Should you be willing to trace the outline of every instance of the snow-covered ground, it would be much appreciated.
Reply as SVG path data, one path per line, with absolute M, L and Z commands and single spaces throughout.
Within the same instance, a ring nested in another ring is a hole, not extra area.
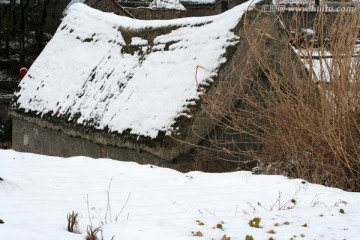
M 0 217 L 5 223 L 0 225 L 0 239 L 13 240 L 70 240 L 85 239 L 86 227 L 91 221 L 94 227 L 103 226 L 103 236 L 105 240 L 154 239 L 221 239 L 225 235 L 231 239 L 245 239 L 246 235 L 250 235 L 255 239 L 344 239 L 351 240 L 358 239 L 360 235 L 360 193 L 351 193 L 336 189 L 308 183 L 299 179 L 290 180 L 282 176 L 253 175 L 249 172 L 215 173 L 190 172 L 182 173 L 173 170 L 147 165 L 140 165 L 130 162 L 123 162 L 106 159 L 93 159 L 85 157 L 62 158 L 15 152 L 11 150 L 0 150 L 0 177 L 5 180 L 0 182 Z M 80 214 L 79 223 L 80 234 L 67 232 L 67 214 L 73 211 Z M 260 218 L 259 228 L 251 227 L 248 221 Z M 200 233 L 202 237 L 192 236 Z

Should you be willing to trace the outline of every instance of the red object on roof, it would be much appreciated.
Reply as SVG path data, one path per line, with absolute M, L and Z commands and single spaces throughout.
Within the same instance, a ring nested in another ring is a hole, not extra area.
M 28 72 L 27 68 L 24 67 L 20 69 L 20 75 L 21 81 L 27 73 Z

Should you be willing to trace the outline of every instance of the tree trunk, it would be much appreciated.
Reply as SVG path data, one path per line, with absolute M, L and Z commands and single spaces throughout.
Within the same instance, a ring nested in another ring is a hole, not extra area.
M 20 0 L 20 8 L 21 12 L 20 19 L 19 36 L 20 54 L 20 65 L 23 66 L 25 65 L 26 52 L 25 45 L 25 23 L 26 11 L 29 4 L 30 0 Z
M 8 26 L 6 29 L 6 36 L 5 51 L 5 55 L 4 57 L 8 59 L 10 58 L 10 32 Z
M 44 0 L 43 3 L 42 13 L 41 17 L 41 21 L 39 26 L 38 33 L 37 41 L 38 49 L 41 50 L 42 48 L 43 35 L 45 22 L 46 22 L 47 14 L 47 10 L 48 6 L 51 1 L 52 0 Z

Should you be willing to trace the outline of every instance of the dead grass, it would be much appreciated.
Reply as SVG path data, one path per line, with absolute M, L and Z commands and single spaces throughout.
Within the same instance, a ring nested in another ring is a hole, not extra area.
M 315 33 L 300 40 L 299 35 L 300 29 L 287 29 L 290 42 L 295 46 L 302 48 L 303 54 L 309 56 L 300 60 L 290 44 L 275 61 L 271 53 L 265 55 L 263 49 L 268 47 L 266 43 L 266 29 L 259 29 L 247 28 L 247 40 L 249 44 L 250 56 L 256 60 L 258 67 L 252 71 L 258 78 L 247 81 L 242 78 L 243 84 L 248 84 L 246 93 L 236 97 L 235 105 L 225 109 L 222 104 L 204 95 L 203 100 L 212 107 L 210 114 L 226 133 L 228 137 L 221 139 L 211 138 L 212 150 L 222 154 L 224 160 L 255 160 L 259 162 L 263 173 L 284 173 L 291 177 L 302 178 L 312 182 L 340 188 L 352 191 L 360 191 L 360 62 L 359 56 L 354 56 L 354 45 L 359 36 L 360 13 L 355 11 L 351 14 L 345 13 L 339 13 L 334 21 L 324 21 L 325 15 L 321 13 L 318 14 L 312 27 Z M 238 91 L 230 88 L 228 94 L 230 95 Z M 324 74 L 315 74 L 320 67 Z M 297 18 L 293 20 L 300 22 L 306 20 Z M 331 61 L 325 56 L 331 53 Z M 263 32 L 261 36 L 255 32 Z M 320 53 L 313 56 L 316 51 Z M 301 40 L 301 44 L 296 43 Z

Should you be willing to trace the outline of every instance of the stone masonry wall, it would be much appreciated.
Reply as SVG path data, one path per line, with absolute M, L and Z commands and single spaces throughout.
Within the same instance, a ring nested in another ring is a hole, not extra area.
M 143 152 L 142 153 L 135 150 L 101 145 L 82 139 L 83 138 L 70 137 L 61 132 L 50 130 L 42 127 L 38 125 L 13 116 L 13 139 L 12 145 L 14 150 L 22 152 L 29 152 L 54 156 L 68 157 L 75 156 L 86 156 L 96 158 L 108 158 L 126 161 L 132 161 L 144 164 L 162 165 L 163 161 L 151 155 Z

